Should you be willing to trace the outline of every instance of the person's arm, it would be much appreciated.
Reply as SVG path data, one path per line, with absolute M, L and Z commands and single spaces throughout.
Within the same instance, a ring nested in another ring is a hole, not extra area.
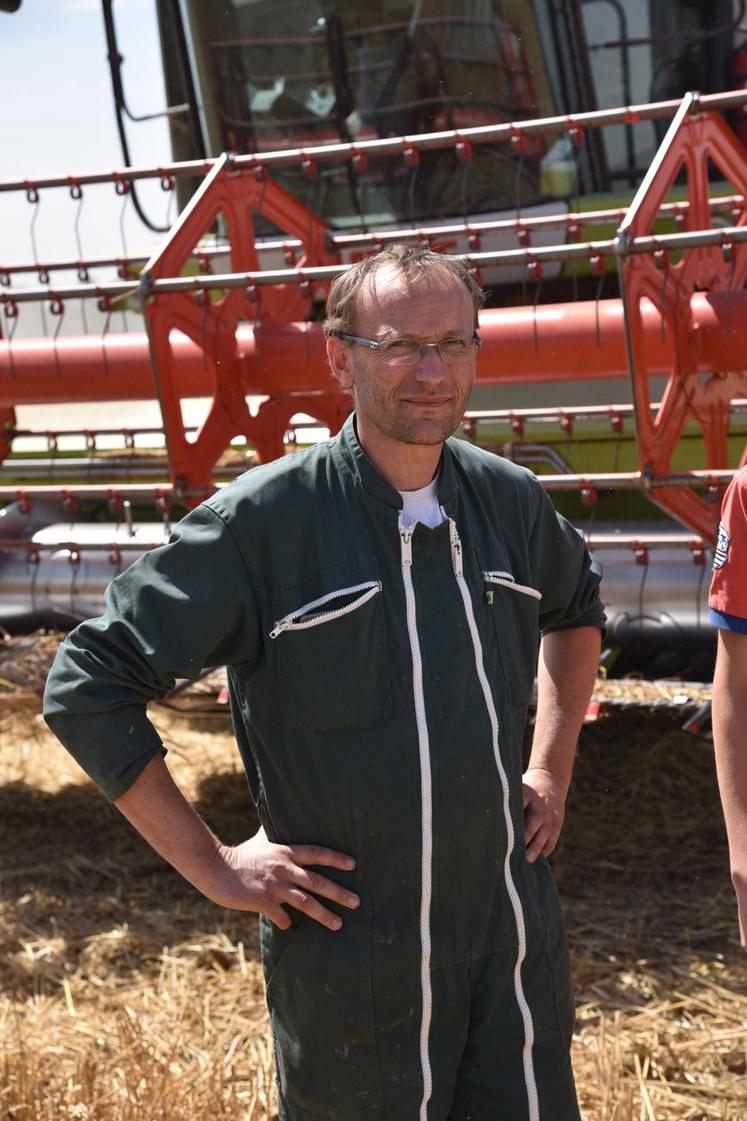
M 729 846 L 731 874 L 737 898 L 741 946 L 747 950 L 747 744 L 745 737 L 747 726 L 747 635 L 720 627 L 718 634 L 718 647 L 713 689 L 712 716 L 717 775 Z
M 601 631 L 596 625 L 549 632 L 541 642 L 538 672 L 538 698 L 535 728 L 530 758 L 524 776 L 525 840 L 527 859 L 532 863 L 541 855 L 547 856 L 555 849 L 563 823 L 565 802 L 570 783 L 578 737 L 587 708 L 597 672 L 601 641 Z
M 340 922 L 311 892 L 351 907 L 350 893 L 305 867 L 313 864 L 350 870 L 349 858 L 312 845 L 284 846 L 270 843 L 262 832 L 235 848 L 221 845 L 187 802 L 171 778 L 162 757 L 162 740 L 147 717 L 146 703 L 173 688 L 176 677 L 196 677 L 205 666 L 229 664 L 257 665 L 262 657 L 263 635 L 251 576 L 242 553 L 221 513 L 205 504 L 177 525 L 169 543 L 144 556 L 119 576 L 107 590 L 107 612 L 101 619 L 84 622 L 61 644 L 46 684 L 44 710 L 48 724 L 92 779 L 160 854 L 216 904 L 263 912 L 282 929 L 291 925 L 283 904 L 290 904 L 334 930 Z
M 356 866 L 352 857 L 317 845 L 280 845 L 270 842 L 262 829 L 253 837 L 234 847 L 223 845 L 187 801 L 173 780 L 161 756 L 156 756 L 148 763 L 128 790 L 113 803 L 159 854 L 210 900 L 221 906 L 263 913 L 283 930 L 292 924 L 285 906 L 290 905 L 332 930 L 341 929 L 342 920 L 318 901 L 318 895 L 354 910 L 360 903 L 358 896 L 306 866 L 324 866 L 350 871 Z

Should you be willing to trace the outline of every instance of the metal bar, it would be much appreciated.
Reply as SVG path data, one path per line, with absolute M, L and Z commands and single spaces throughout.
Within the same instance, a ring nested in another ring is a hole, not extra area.
M 339 143 L 288 149 L 231 157 L 232 167 L 236 169 L 290 165 L 307 160 L 343 162 L 364 152 L 372 156 L 398 154 L 413 148 L 423 151 L 449 147 L 467 140 L 473 143 L 510 142 L 514 136 L 594 128 L 674 116 L 681 107 L 681 100 L 668 100 L 613 109 L 503 123 L 498 125 L 477 127 L 347 143 Z M 125 167 L 114 171 L 7 181 L 0 182 L 0 193 L 23 191 L 33 193 L 45 189 L 63 187 L 77 189 L 85 185 L 130 182 L 143 179 L 201 175 L 210 171 L 217 159 L 206 159 L 171 163 L 155 166 Z M 747 104 L 747 90 L 742 89 L 700 96 L 698 100 L 698 109 L 719 111 Z
M 32 540 L 13 538 L 0 538 L 0 553 L 22 552 L 28 554 L 65 552 L 81 554 L 91 552 L 116 553 L 131 552 L 143 553 L 158 547 L 167 541 L 166 535 L 162 543 L 137 540 L 113 540 L 109 542 L 100 541 L 83 543 L 73 540 L 54 542 L 36 542 Z
M 138 294 L 147 298 L 162 292 L 197 292 L 263 285 L 282 285 L 309 282 L 326 283 L 348 270 L 351 265 L 334 265 L 306 268 L 273 270 L 167 278 L 152 280 L 144 273 L 139 282 L 116 282 L 109 284 L 30 288 L 0 291 L 0 303 L 8 305 L 54 300 L 101 298 L 105 296 L 117 300 Z M 556 246 L 539 246 L 535 248 L 459 254 L 452 255 L 476 268 L 506 267 L 547 262 L 559 262 L 600 257 L 612 257 L 651 252 L 661 249 L 674 251 L 747 242 L 747 227 L 725 227 L 715 230 L 692 231 L 636 238 L 622 248 L 616 240 L 582 242 Z
M 31 485 L 27 486 L 0 486 L 0 501 L 32 501 L 36 499 L 50 499 L 59 500 L 67 496 L 78 499 L 108 501 L 122 499 L 140 500 L 170 498 L 179 499 L 181 496 L 168 480 L 159 485 L 146 483 L 121 485 L 91 484 L 60 486 Z
M 662 164 L 683 123 L 700 103 L 699 95 L 689 92 L 681 100 L 676 113 L 638 189 L 618 230 L 619 252 L 621 256 L 625 256 L 629 249 L 629 229 L 650 192 L 653 184 L 659 175 Z
M 132 426 L 134 427 L 110 428 L 52 429 L 43 429 L 37 430 L 12 428 L 6 430 L 11 438 L 26 438 L 55 439 L 73 437 L 96 438 L 100 436 L 118 436 L 124 439 L 130 436 L 143 435 L 165 435 L 162 427 L 154 426 L 148 427 Z M 195 426 L 184 428 L 187 433 L 197 431 Z
M 356 234 L 330 235 L 330 244 L 337 249 L 373 246 L 390 242 L 417 240 L 438 241 L 442 237 L 480 235 L 493 232 L 510 232 L 558 229 L 620 223 L 628 212 L 626 206 L 598 211 L 573 212 L 480 222 L 462 222 L 413 228 L 385 229 Z M 0 266 L 0 279 L 16 274 L 47 273 L 53 271 L 88 270 L 101 267 L 141 267 L 147 263 L 149 256 L 138 255 L 125 257 L 108 257 L 29 262 Z M 747 202 L 742 195 L 718 196 L 709 200 L 712 213 L 729 213 L 747 208 Z M 256 242 L 258 253 L 279 252 L 304 249 L 301 240 L 290 238 Z M 218 247 L 208 247 L 196 251 L 191 259 L 209 260 L 230 255 L 230 244 Z M 686 214 L 690 206 L 687 201 L 663 204 L 658 214 L 662 218 Z
M 373 231 L 359 234 L 333 235 L 331 241 L 335 248 L 354 248 L 386 242 L 414 239 L 436 240 L 445 236 L 479 234 L 493 232 L 512 232 L 575 227 L 586 225 L 616 224 L 623 220 L 627 212 L 627 206 L 604 210 L 535 216 L 482 222 L 476 221 L 414 228 Z M 745 208 L 745 200 L 741 195 L 719 196 L 710 200 L 712 213 L 727 212 Z M 662 205 L 658 216 L 664 218 L 686 213 L 690 204 L 684 201 L 680 203 L 667 203 Z
M 715 486 L 727 486 L 736 473 L 736 469 L 698 470 L 674 474 L 647 477 L 638 472 L 593 473 L 583 474 L 538 475 L 537 479 L 547 491 L 579 490 L 589 488 L 597 490 L 642 490 L 648 492 L 662 487 Z M 92 484 L 61 486 L 0 486 L 0 501 L 32 501 L 36 499 L 57 499 L 72 498 L 86 500 L 115 501 L 119 499 L 173 499 L 177 501 L 188 495 L 208 497 L 208 489 L 179 492 L 171 484 L 166 482 L 160 485 L 142 483 L 120 485 Z M 216 489 L 224 484 L 217 483 Z
M 162 480 L 169 472 L 169 462 L 165 453 L 158 455 L 140 455 L 87 458 L 77 457 L 7 458 L 0 463 L 0 479 L 30 480 L 41 479 L 51 484 L 64 479 L 86 480 L 92 482 L 97 478 L 110 480 L 113 486 L 119 485 L 119 481 L 134 482 L 149 479 Z M 214 466 L 212 472 L 213 476 L 233 478 L 246 471 L 251 464 L 246 462 L 222 466 Z
M 642 548 L 656 550 L 675 548 L 689 548 L 692 552 L 709 550 L 713 547 L 702 538 L 698 536 L 663 532 L 659 534 L 650 534 L 638 535 L 626 533 L 598 534 L 584 534 L 587 546 L 595 551 L 609 549 L 629 548 L 634 551 Z
M 522 408 L 499 410 L 467 410 L 462 421 L 474 423 L 508 423 L 519 419 L 537 422 L 556 423 L 563 419 L 582 420 L 633 418 L 635 408 L 630 404 L 610 404 L 612 405 L 574 406 L 551 408 Z M 146 435 L 164 436 L 163 427 L 134 427 L 130 428 L 62 429 L 52 430 L 10 429 L 6 434 L 9 439 L 33 438 L 42 440 L 76 438 L 120 437 L 124 441 L 131 436 Z M 299 431 L 324 427 L 318 420 L 289 422 L 288 430 Z M 731 401 L 729 412 L 735 415 L 747 411 L 747 398 L 736 398 Z M 9 458 L 4 461 L 6 466 L 13 464 L 23 468 L 30 460 Z M 122 465 L 124 461 L 103 456 L 98 462 L 102 464 L 113 463 Z M 126 460 L 127 465 L 137 466 L 144 457 L 136 455 Z M 55 461 L 61 468 L 72 461 L 64 456 Z M 661 406 L 661 401 L 650 404 L 651 411 L 656 412 Z M 193 426 L 185 429 L 188 434 L 198 430 Z M 84 467 L 91 461 L 83 458 L 80 462 Z M 52 459 L 39 460 L 49 465 Z
M 731 226 L 713 230 L 706 230 L 648 236 L 632 239 L 628 246 L 621 247 L 620 255 L 650 253 L 660 249 L 675 251 L 682 249 L 722 246 L 747 241 L 747 227 Z
M 697 470 L 674 474 L 645 476 L 639 472 L 630 472 L 548 475 L 537 475 L 538 481 L 549 491 L 573 490 L 587 488 L 617 490 L 638 490 L 649 491 L 665 487 L 685 487 L 694 485 L 713 486 L 726 486 L 736 473 L 736 469 L 725 469 L 721 470 Z
M 498 410 L 467 410 L 463 418 L 474 423 L 487 422 L 510 422 L 515 419 L 523 419 L 533 421 L 558 421 L 564 418 L 577 419 L 588 419 L 624 417 L 633 417 L 635 412 L 633 404 L 574 406 L 547 408 L 522 408 Z M 731 402 L 729 411 L 733 413 L 747 411 L 747 398 L 734 398 Z M 661 406 L 661 402 L 650 403 L 651 412 L 656 412 Z

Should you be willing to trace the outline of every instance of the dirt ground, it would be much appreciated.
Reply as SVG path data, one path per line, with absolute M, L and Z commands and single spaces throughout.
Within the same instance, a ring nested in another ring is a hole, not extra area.
M 254 917 L 216 908 L 203 899 L 150 851 L 81 775 L 32 709 L 7 705 L 0 709 L 0 1117 L 5 1121 L 270 1121 L 275 1115 L 272 1059 Z M 566 910 L 575 974 L 578 1012 L 573 1054 L 584 1121 L 743 1121 L 747 1114 L 747 959 L 739 949 L 710 745 L 681 732 L 682 715 L 665 710 L 646 714 L 619 710 L 583 731 L 564 835 L 554 864 Z M 257 826 L 225 718 L 187 718 L 155 709 L 154 718 L 169 747 L 169 764 L 212 827 L 227 841 L 238 841 Z

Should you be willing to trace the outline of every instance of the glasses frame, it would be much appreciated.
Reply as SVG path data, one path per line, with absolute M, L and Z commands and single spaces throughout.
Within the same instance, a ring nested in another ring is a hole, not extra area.
M 414 340 L 404 340 L 400 337 L 389 338 L 380 340 L 373 340 L 337 331 L 336 337 L 343 341 L 356 344 L 374 351 L 379 350 L 394 342 L 403 341 L 408 341 L 419 347 L 419 353 L 410 360 L 399 362 L 403 365 L 413 365 L 422 360 L 427 349 L 435 348 L 441 361 L 445 366 L 450 364 L 449 359 L 445 358 L 440 349 L 443 343 L 459 336 L 450 336 L 437 342 L 418 343 Z M 474 358 L 484 342 L 475 331 L 469 340 L 461 340 L 475 344 Z

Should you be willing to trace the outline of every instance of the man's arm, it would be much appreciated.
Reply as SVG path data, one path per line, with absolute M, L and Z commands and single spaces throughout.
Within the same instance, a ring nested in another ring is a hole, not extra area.
M 747 949 L 747 745 L 744 740 L 747 727 L 747 635 L 720 627 L 718 634 L 718 650 L 714 679 L 712 713 L 715 753 L 718 782 L 728 838 L 732 879 L 737 897 L 741 947 Z
M 324 866 L 350 871 L 356 866 L 352 857 L 317 845 L 280 845 L 271 843 L 261 829 L 255 836 L 235 847 L 223 845 L 189 804 L 173 780 L 160 754 L 150 761 L 132 785 L 114 804 L 153 848 L 204 895 L 220 906 L 263 913 L 283 930 L 292 925 L 284 905 L 290 905 L 332 930 L 339 930 L 343 921 L 319 902 L 317 894 L 352 910 L 361 902 L 356 895 L 306 866 Z
M 570 783 L 578 737 L 597 673 L 601 641 L 601 630 L 594 625 L 546 633 L 541 644 L 538 671 L 538 696 L 536 720 L 530 759 L 524 776 L 525 840 L 527 859 L 532 863 L 541 855 L 549 855 L 555 848 L 563 824 L 565 801 Z

